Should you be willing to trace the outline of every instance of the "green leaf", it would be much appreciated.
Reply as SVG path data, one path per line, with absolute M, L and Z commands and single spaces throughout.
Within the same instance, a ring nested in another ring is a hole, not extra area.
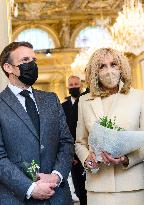
M 115 122 L 116 122 L 116 117 L 115 115 L 113 122 L 110 118 L 109 120 L 107 116 L 102 116 L 104 117 L 100 118 L 99 123 L 100 125 L 110 129 L 114 129 L 118 131 L 122 131 L 123 130 L 124 132 L 124 129 L 118 126 L 117 126 Z

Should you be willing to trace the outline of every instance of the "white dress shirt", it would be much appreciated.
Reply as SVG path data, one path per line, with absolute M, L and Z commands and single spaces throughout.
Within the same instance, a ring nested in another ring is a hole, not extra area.
M 8 87 L 10 88 L 10 89 L 18 99 L 22 105 L 26 112 L 25 100 L 25 97 L 24 97 L 21 95 L 20 94 L 21 91 L 24 91 L 22 89 L 13 85 L 9 83 Z M 30 96 L 33 100 L 35 103 L 37 110 L 38 111 L 37 105 L 33 94 L 32 92 L 32 88 L 30 86 L 27 90 L 30 92 Z
M 9 83 L 8 87 L 10 88 L 10 89 L 17 98 L 25 110 L 26 111 L 25 101 L 25 97 L 24 97 L 21 95 L 20 94 L 21 91 L 23 91 L 22 89 Z M 32 192 L 36 185 L 36 184 L 34 181 L 31 186 L 29 188 L 26 194 L 26 198 L 29 199 L 31 196 Z M 33 94 L 32 89 L 30 86 L 27 90 L 30 92 L 30 96 L 33 100 L 34 101 L 38 112 L 39 112 L 38 109 L 36 102 L 36 101 Z M 60 186 L 61 181 L 62 183 L 63 177 L 58 171 L 54 170 L 52 172 L 53 174 L 57 174 L 59 176 L 60 180 L 59 184 Z
M 75 102 L 75 97 L 74 99 L 71 95 L 71 98 L 72 106 Z

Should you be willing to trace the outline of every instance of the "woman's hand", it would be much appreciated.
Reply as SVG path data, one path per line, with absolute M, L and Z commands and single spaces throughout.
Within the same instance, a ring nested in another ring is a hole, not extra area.
M 96 161 L 96 157 L 94 153 L 92 153 L 94 152 L 90 153 L 84 163 L 84 166 L 90 169 L 94 169 L 98 168 L 98 166 L 100 162 Z
M 129 162 L 128 157 L 124 156 L 117 158 L 113 158 L 112 155 L 108 154 L 107 152 L 103 151 L 102 153 L 101 151 L 101 156 L 104 162 L 104 164 L 108 165 L 109 167 L 112 163 L 113 165 L 117 165 L 121 164 L 125 166 L 128 166 Z

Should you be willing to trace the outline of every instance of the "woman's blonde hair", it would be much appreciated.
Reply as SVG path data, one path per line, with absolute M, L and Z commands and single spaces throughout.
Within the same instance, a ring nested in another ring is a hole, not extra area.
M 96 50 L 91 57 L 85 69 L 86 73 L 86 82 L 88 82 L 90 86 L 90 92 L 93 97 L 99 96 L 101 97 L 108 96 L 110 95 L 109 90 L 105 90 L 104 92 L 100 86 L 100 85 L 98 77 L 99 70 L 101 66 L 103 63 L 105 56 L 109 55 L 113 57 L 113 61 L 116 63 L 119 68 L 121 72 L 121 81 L 123 82 L 123 86 L 120 91 L 120 93 L 128 94 L 126 93 L 128 93 L 131 86 L 131 69 L 127 58 L 120 52 L 111 48 L 102 48 L 97 50 Z

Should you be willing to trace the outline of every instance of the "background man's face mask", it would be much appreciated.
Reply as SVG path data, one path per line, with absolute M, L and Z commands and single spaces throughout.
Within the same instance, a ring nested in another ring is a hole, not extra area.
M 20 76 L 18 78 L 21 82 L 27 85 L 31 85 L 30 86 L 34 84 L 38 77 L 38 69 L 37 64 L 33 61 L 32 61 L 28 63 L 25 63 L 18 65 L 20 72 Z
M 69 88 L 69 93 L 72 97 L 76 98 L 80 96 L 80 87 L 75 87 L 73 88 Z
M 99 73 L 99 80 L 102 84 L 104 87 L 108 88 L 112 89 L 110 88 L 114 88 L 118 86 L 120 79 L 120 70 L 114 68 L 112 69 L 106 69 Z

